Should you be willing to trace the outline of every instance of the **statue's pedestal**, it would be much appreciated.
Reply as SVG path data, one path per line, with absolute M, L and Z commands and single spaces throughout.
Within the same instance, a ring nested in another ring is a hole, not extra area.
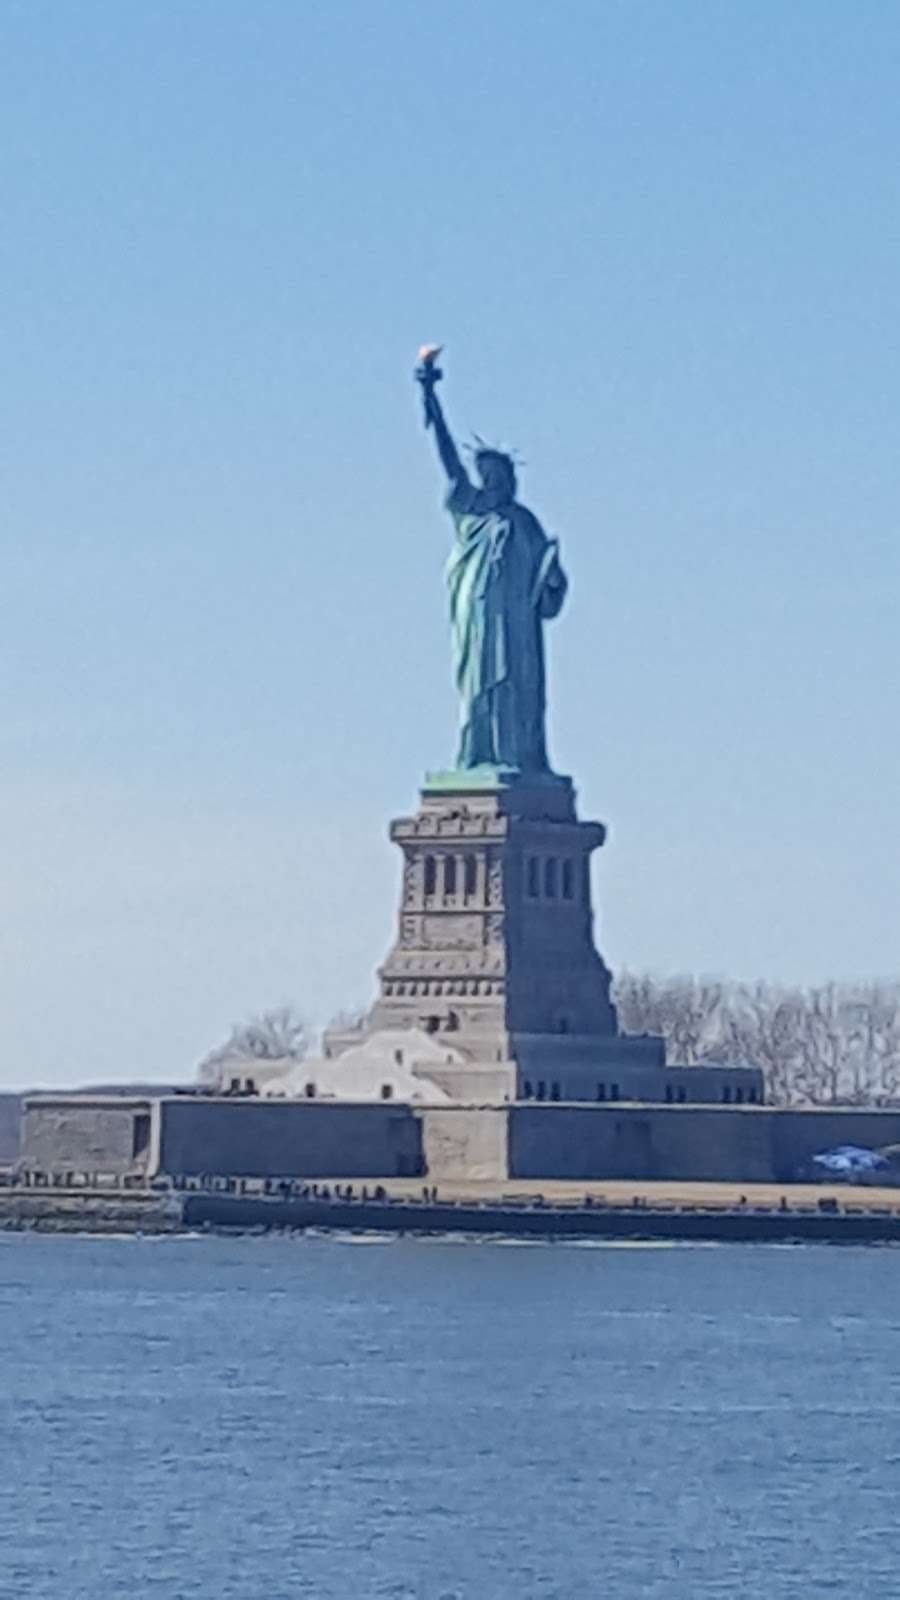
M 398 937 L 379 972 L 380 994 L 368 1018 L 365 1032 L 420 1028 L 471 1064 L 471 1070 L 452 1063 L 437 1081 L 460 1099 L 471 1098 L 470 1089 L 489 1099 L 518 1098 L 529 1093 L 545 1098 L 595 1099 L 606 1082 L 624 1096 L 626 1066 L 656 1075 L 662 1064 L 662 1041 L 622 1039 L 610 995 L 610 974 L 593 943 L 589 859 L 606 837 L 602 824 L 577 819 L 572 781 L 551 775 L 532 777 L 477 770 L 428 774 L 416 815 L 395 820 L 389 831 L 405 857 Z M 360 1038 L 359 1033 L 326 1037 L 326 1050 L 335 1055 Z

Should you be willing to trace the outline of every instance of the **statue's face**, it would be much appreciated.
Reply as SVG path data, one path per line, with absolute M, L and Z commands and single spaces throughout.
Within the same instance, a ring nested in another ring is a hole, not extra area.
M 497 504 L 507 504 L 515 499 L 517 485 L 515 473 L 511 463 L 503 456 L 486 453 L 478 459 L 478 469 L 484 489 Z

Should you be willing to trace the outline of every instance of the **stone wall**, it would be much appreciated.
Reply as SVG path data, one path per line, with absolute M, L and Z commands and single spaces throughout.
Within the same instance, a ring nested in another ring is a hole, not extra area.
M 516 1069 L 514 1063 L 492 1065 L 468 1064 L 453 1066 L 416 1062 L 416 1072 L 426 1074 L 454 1103 L 475 1106 L 494 1104 L 500 1105 L 516 1099 Z
M 777 1181 L 787 1181 L 815 1154 L 842 1144 L 849 1144 L 875 1149 L 900 1142 L 900 1110 L 806 1109 L 773 1109 L 771 1116 L 771 1156 L 774 1176 Z
M 4 1093 L 0 1095 L 0 1166 L 11 1165 L 19 1157 L 22 1108 L 20 1094 Z
M 434 1181 L 501 1181 L 508 1176 L 508 1112 L 502 1105 L 476 1108 L 432 1107 L 418 1112 L 423 1132 L 423 1143 L 428 1177 Z
M 518 1098 L 593 1103 L 601 1099 L 622 1099 L 661 1100 L 665 1060 L 665 1046 L 662 1038 L 563 1034 L 523 1035 L 516 1036 L 515 1048 L 518 1065 Z
M 667 1102 L 713 1105 L 724 1104 L 762 1104 L 766 1095 L 762 1071 L 756 1067 L 724 1066 L 705 1063 L 693 1066 L 668 1066 L 663 1069 L 658 1099 Z
M 154 1102 L 149 1099 L 133 1099 L 119 1096 L 103 1097 L 41 1095 L 25 1098 L 23 1110 L 21 1144 L 21 1164 L 28 1170 L 47 1172 L 71 1171 L 76 1173 L 113 1175 L 148 1172 L 153 1160 Z
M 526 1100 L 593 1103 L 609 1101 L 644 1101 L 650 1103 L 687 1103 L 711 1105 L 726 1103 L 761 1103 L 764 1098 L 763 1076 L 758 1068 L 708 1065 L 688 1066 L 666 1066 L 664 1039 L 651 1036 L 625 1036 L 610 1038 L 579 1036 L 522 1036 L 516 1038 L 515 1045 L 518 1064 L 518 1098 Z
M 632 1178 L 646 1180 L 696 1180 L 749 1182 L 792 1181 L 812 1155 L 846 1142 L 874 1148 L 900 1141 L 900 1111 L 797 1110 L 763 1107 L 519 1105 L 509 1108 L 509 1172 L 512 1177 L 573 1179 Z
M 789 1182 L 801 1175 L 812 1155 L 845 1143 L 875 1148 L 900 1142 L 900 1111 L 797 1110 L 752 1106 L 526 1103 L 478 1106 L 411 1106 L 396 1102 L 275 1101 L 182 1096 L 155 1100 L 141 1098 L 40 1095 L 24 1100 L 22 1165 L 30 1171 L 187 1176 L 215 1174 L 239 1177 L 378 1178 L 427 1176 L 433 1182 L 485 1182 L 521 1178 L 572 1180 L 605 1179 Z
M 367 1103 L 177 1097 L 160 1101 L 159 1171 L 174 1176 L 213 1174 L 250 1177 L 366 1178 L 414 1176 L 424 1171 L 421 1127 L 411 1107 L 393 1102 Z

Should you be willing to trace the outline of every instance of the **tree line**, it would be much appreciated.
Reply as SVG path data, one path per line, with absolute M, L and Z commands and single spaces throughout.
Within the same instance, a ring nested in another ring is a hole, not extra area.
M 622 1029 L 629 1034 L 656 1033 L 665 1037 L 669 1063 L 754 1065 L 763 1069 L 768 1102 L 781 1105 L 884 1105 L 900 1103 L 900 981 L 834 982 L 807 988 L 761 982 L 747 983 L 682 976 L 663 978 L 625 972 L 615 982 L 615 998 Z
M 900 981 L 832 982 L 812 988 L 679 976 L 665 978 L 625 972 L 616 980 L 614 994 L 622 1030 L 629 1034 L 657 1034 L 665 1038 L 668 1062 L 690 1065 L 715 1064 L 760 1066 L 765 1076 L 767 1101 L 781 1105 L 900 1105 Z M 314 1045 L 314 1032 L 302 1014 L 289 1005 L 263 1012 L 235 1026 L 227 1040 L 200 1063 L 199 1080 L 210 1086 L 225 1079 L 230 1064 L 255 1060 L 303 1059 Z M 330 1024 L 350 1027 L 361 1020 L 362 1012 L 345 1012 Z

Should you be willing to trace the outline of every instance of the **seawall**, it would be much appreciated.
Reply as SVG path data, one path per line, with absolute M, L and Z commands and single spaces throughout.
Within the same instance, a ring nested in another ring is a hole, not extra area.
M 184 1230 L 184 1206 L 180 1197 L 141 1192 L 118 1192 L 102 1195 L 88 1195 L 54 1191 L 26 1191 L 14 1189 L 0 1189 L 0 1230 L 64 1233 L 90 1233 L 171 1234 Z
M 0 1229 L 35 1232 L 169 1234 L 207 1230 L 237 1232 L 330 1230 L 363 1234 L 370 1233 L 648 1241 L 871 1244 L 900 1243 L 900 1195 L 887 1202 L 866 1197 L 865 1191 L 848 1191 L 845 1199 L 827 1195 L 812 1204 L 782 1203 L 724 1205 L 712 1197 L 663 1201 L 649 1189 L 634 1196 L 630 1205 L 572 1198 L 558 1204 L 531 1199 L 440 1200 L 416 1201 L 407 1196 L 360 1200 L 239 1195 L 210 1192 L 81 1194 L 0 1189 Z
M 900 1143 L 900 1109 L 791 1109 L 754 1105 L 694 1105 L 525 1103 L 479 1106 L 421 1106 L 392 1101 L 262 1100 L 258 1098 L 190 1096 L 134 1097 L 41 1095 L 25 1101 L 20 1167 L 26 1172 L 57 1178 L 71 1172 L 138 1180 L 220 1177 L 254 1179 L 427 1179 L 442 1186 L 462 1181 L 637 1182 L 793 1183 L 807 1176 L 812 1155 L 845 1142 L 877 1149 Z
M 581 1209 L 543 1205 L 514 1206 L 392 1202 L 388 1203 L 258 1200 L 216 1195 L 191 1195 L 185 1199 L 185 1226 L 245 1230 L 260 1228 L 301 1229 L 320 1228 L 374 1232 L 572 1239 L 655 1240 L 722 1242 L 781 1242 L 877 1243 L 900 1242 L 900 1209 L 888 1214 L 830 1211 L 679 1210 L 655 1211 L 647 1204 L 624 1209 L 592 1206 Z

